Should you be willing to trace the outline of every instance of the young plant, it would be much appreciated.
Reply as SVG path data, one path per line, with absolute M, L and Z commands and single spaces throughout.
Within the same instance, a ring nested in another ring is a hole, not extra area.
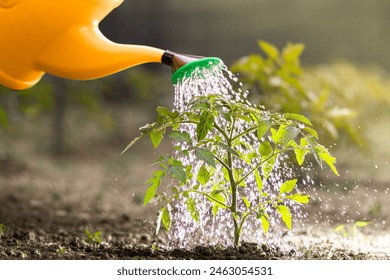
M 309 203 L 309 196 L 296 190 L 297 179 L 288 178 L 274 186 L 270 181 L 279 163 L 288 156 L 294 156 L 299 166 L 303 164 L 307 154 L 312 154 L 321 166 L 325 163 L 337 174 L 334 164 L 335 160 L 323 145 L 317 144 L 317 134 L 313 129 L 311 123 L 306 117 L 296 114 L 274 114 L 254 106 L 231 100 L 220 93 L 192 98 L 184 112 L 172 111 L 164 107 L 157 107 L 158 116 L 157 121 L 140 129 L 141 135 L 130 143 L 126 150 L 132 146 L 144 136 L 149 136 L 156 149 L 169 129 L 169 137 L 173 139 L 175 144 L 175 153 L 162 156 L 156 161 L 159 167 L 148 182 L 150 185 L 145 194 L 144 205 L 154 201 L 161 204 L 157 224 L 157 232 L 162 222 L 167 232 L 171 227 L 174 207 L 177 202 L 184 203 L 193 220 L 198 222 L 203 218 L 199 205 L 206 201 L 211 213 L 215 216 L 221 211 L 228 211 L 234 228 L 233 239 L 234 246 L 239 246 L 241 234 L 245 229 L 246 222 L 250 219 L 257 219 L 261 222 L 264 232 L 268 232 L 272 216 L 279 216 L 288 228 L 292 228 L 292 213 L 289 206 L 292 203 L 305 204 Z M 161 187 L 163 177 L 172 177 L 173 181 L 168 189 Z
M 7 232 L 7 227 L 2 223 L 0 223 L 0 239 L 4 234 L 5 236 L 6 230 Z
M 253 93 L 252 98 L 254 103 L 263 105 L 272 112 L 305 114 L 312 122 L 314 127 L 324 138 L 333 141 L 341 135 L 346 135 L 348 139 L 355 143 L 360 144 L 364 142 L 361 131 L 357 128 L 357 124 L 354 122 L 357 111 L 350 108 L 352 101 L 347 99 L 347 95 L 350 95 L 351 90 L 347 90 L 342 94 L 332 94 L 327 89 L 328 83 L 324 89 L 324 77 L 309 77 L 311 84 L 317 82 L 322 86 L 313 91 L 311 86 L 304 82 L 304 79 L 307 75 L 301 67 L 300 57 L 304 49 L 304 45 L 300 44 L 289 44 L 280 50 L 270 43 L 263 41 L 259 41 L 258 44 L 262 53 L 249 55 L 244 57 L 235 63 L 232 67 L 232 71 L 240 74 L 240 79 L 244 84 L 246 89 Z M 331 75 L 332 81 L 338 86 L 342 83 L 339 81 L 334 82 L 334 70 Z M 359 95 L 367 96 L 366 92 Z M 351 85 L 350 81 L 347 85 Z
M 86 242 L 92 244 L 97 245 L 101 243 L 102 241 L 102 233 L 101 231 L 97 231 L 92 233 L 91 231 L 87 230 L 85 230 L 86 240 Z

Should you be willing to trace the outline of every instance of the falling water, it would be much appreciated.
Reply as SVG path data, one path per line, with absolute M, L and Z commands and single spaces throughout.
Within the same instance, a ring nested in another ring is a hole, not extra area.
M 182 246 L 186 247 L 201 244 L 214 244 L 233 245 L 233 224 L 231 214 L 224 209 L 220 209 L 215 217 L 211 211 L 211 202 L 194 197 L 197 201 L 200 218 L 198 223 L 193 220 L 184 202 L 178 201 L 173 212 L 172 225 L 169 238 L 173 246 Z M 243 86 L 239 81 L 237 77 L 224 66 L 217 65 L 206 69 L 198 69 L 189 77 L 184 79 L 175 86 L 175 98 L 174 105 L 178 111 L 186 111 L 188 104 L 194 97 L 217 93 L 223 95 L 226 100 L 243 103 L 255 107 L 260 108 L 266 113 L 265 109 L 253 104 L 248 101 L 248 92 L 243 90 Z M 288 165 L 281 155 L 275 164 L 272 174 L 264 183 L 263 190 L 270 194 L 277 192 L 281 183 L 288 179 L 294 178 L 294 169 Z M 246 221 L 241 237 L 242 241 L 261 243 L 265 241 L 266 236 L 263 232 L 261 224 L 254 216 Z M 276 214 L 271 216 L 270 225 L 270 233 L 271 239 L 266 242 L 281 245 L 280 237 L 286 233 L 286 228 L 280 230 L 280 217 Z M 195 185 L 198 171 L 204 163 L 191 154 L 181 155 L 180 160 L 186 165 L 191 165 L 194 179 L 190 184 Z M 217 166 L 217 170 L 205 187 L 207 192 L 211 192 L 211 187 L 222 181 L 224 174 L 222 168 Z M 256 201 L 258 196 L 256 187 L 244 189 L 245 195 L 251 203 Z M 196 138 L 195 125 L 183 124 L 179 130 L 189 132 L 192 138 Z M 302 220 L 304 215 L 292 202 L 289 206 L 296 217 Z M 243 139 L 257 149 L 260 144 L 258 140 L 247 135 Z M 244 165 L 240 160 L 235 159 L 233 163 L 234 167 L 247 169 L 244 171 L 249 172 L 249 167 Z M 245 121 L 238 122 L 236 126 L 237 134 L 247 129 Z M 245 182 L 247 186 L 255 186 L 256 182 L 254 176 L 250 175 Z M 216 122 L 222 127 L 227 123 L 223 118 L 217 118 Z M 308 178 L 303 182 L 308 185 L 312 184 L 312 180 Z

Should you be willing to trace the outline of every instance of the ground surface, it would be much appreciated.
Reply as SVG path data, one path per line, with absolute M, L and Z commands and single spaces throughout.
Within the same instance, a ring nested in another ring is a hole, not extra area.
M 142 206 L 142 199 L 145 188 L 144 182 L 151 170 L 150 163 L 156 155 L 148 143 L 142 144 L 123 156 L 119 155 L 125 145 L 124 141 L 90 140 L 82 140 L 65 154 L 59 157 L 49 156 L 41 138 L 32 143 L 23 137 L 12 138 L 12 150 L 2 153 L 0 159 L 0 224 L 5 225 L 6 229 L 0 230 L 0 259 L 390 259 L 390 238 L 387 228 L 389 213 L 389 185 L 385 182 L 367 184 L 369 182 L 334 184 L 312 194 L 315 198 L 307 209 L 309 215 L 304 225 L 300 225 L 295 233 L 287 236 L 285 242 L 291 245 L 288 250 L 270 246 L 266 242 L 262 244 L 244 243 L 237 249 L 220 246 L 198 246 L 186 249 L 176 248 L 167 248 L 168 241 L 165 234 L 154 235 L 156 208 Z M 366 227 L 354 227 L 354 221 L 367 220 L 373 221 Z M 334 231 L 334 226 L 344 224 L 344 230 L 338 233 Z M 85 230 L 91 232 L 89 237 Z

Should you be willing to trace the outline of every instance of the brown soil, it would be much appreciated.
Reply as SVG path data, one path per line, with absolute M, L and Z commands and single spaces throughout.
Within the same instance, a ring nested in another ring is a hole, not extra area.
M 118 145 L 104 141 L 100 143 L 89 141 L 79 144 L 77 148 L 59 157 L 50 157 L 35 145 L 27 145 L 24 138 L 13 142 L 13 151 L 0 155 L 0 223 L 5 225 L 6 229 L 0 229 L 0 259 L 390 259 L 388 243 L 380 243 L 390 239 L 387 232 L 387 221 L 390 211 L 386 202 L 388 189 L 386 184 L 376 188 L 380 209 L 373 209 L 375 199 L 371 196 L 365 196 L 366 188 L 361 188 L 348 195 L 341 195 L 329 188 L 323 193 L 331 199 L 325 204 L 315 199 L 308 208 L 309 215 L 306 227 L 322 220 L 334 221 L 332 226 L 350 221 L 355 221 L 370 216 L 374 223 L 367 229 L 359 229 L 340 238 L 350 239 L 356 233 L 366 239 L 377 240 L 378 235 L 387 237 L 378 243 L 380 248 L 375 251 L 357 249 L 343 245 L 332 239 L 335 235 L 319 235 L 303 228 L 295 234 L 294 240 L 309 241 L 305 247 L 299 247 L 286 251 L 264 244 L 243 243 L 240 248 L 227 248 L 223 246 L 198 246 L 186 249 L 177 248 L 167 249 L 168 240 L 164 232 L 154 236 L 156 209 L 151 206 L 142 207 L 142 199 L 145 188 L 144 182 L 153 167 L 148 166 L 156 155 L 148 143 L 138 145 L 135 149 L 121 156 L 120 152 L 127 143 L 123 140 Z M 92 233 L 101 232 L 101 239 L 88 237 L 86 230 Z M 336 215 L 344 204 L 349 205 L 342 216 Z M 355 201 L 360 201 L 365 207 L 356 205 Z

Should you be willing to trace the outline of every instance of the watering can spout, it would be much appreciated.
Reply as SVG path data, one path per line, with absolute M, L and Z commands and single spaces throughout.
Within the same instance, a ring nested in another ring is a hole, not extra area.
M 182 67 L 188 64 L 199 60 L 204 58 L 205 57 L 190 55 L 178 54 L 174 52 L 167 50 L 167 52 L 166 50 L 162 56 L 161 61 L 161 62 L 166 65 L 171 66 L 172 71 L 172 75 Z

